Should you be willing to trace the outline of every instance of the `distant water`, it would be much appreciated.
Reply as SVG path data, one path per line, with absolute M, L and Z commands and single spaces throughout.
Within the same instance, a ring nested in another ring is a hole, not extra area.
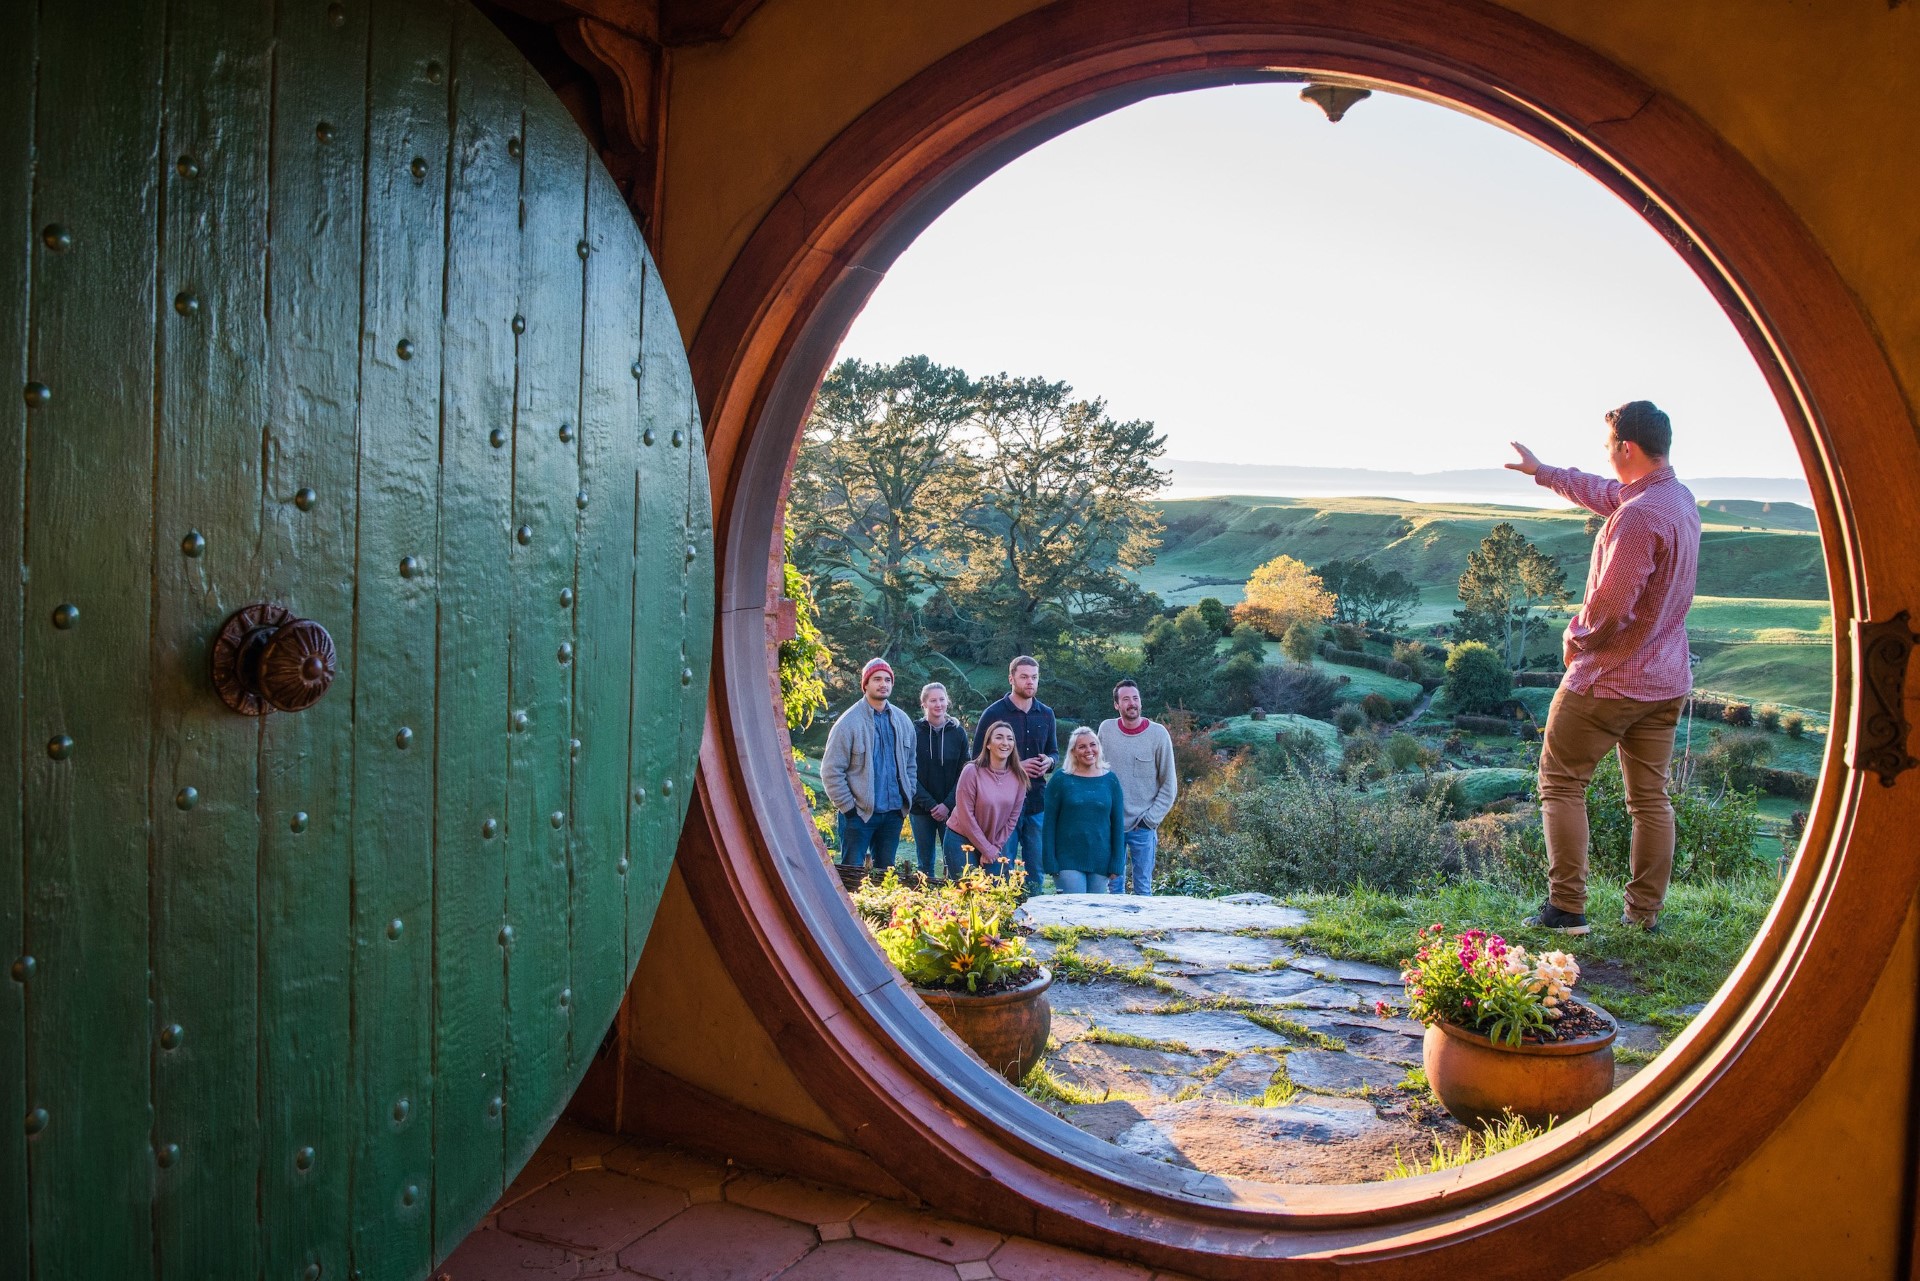
M 1227 495 L 1301 498 L 1382 497 L 1421 503 L 1474 503 L 1539 508 L 1565 507 L 1566 503 L 1550 491 L 1515 473 L 1495 467 L 1424 473 L 1356 468 L 1335 468 L 1169 460 L 1171 483 L 1157 495 L 1162 501 Z M 1702 501 L 1746 500 L 1811 505 L 1811 492 L 1804 478 L 1758 477 L 1695 477 L 1682 470 L 1679 479 Z

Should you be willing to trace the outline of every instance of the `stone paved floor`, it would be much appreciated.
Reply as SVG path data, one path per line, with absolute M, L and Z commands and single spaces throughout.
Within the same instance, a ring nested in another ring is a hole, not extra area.
M 1436 1138 L 1455 1142 L 1465 1131 L 1437 1105 L 1419 1076 L 1423 1027 L 1409 1018 L 1376 1014 L 1376 1001 L 1403 1012 L 1406 999 L 1396 970 L 1315 956 L 1265 932 L 1304 924 L 1305 914 L 1256 894 L 1221 900 L 1049 894 L 1027 902 L 1024 923 L 1055 936 L 1028 940 L 1061 977 L 1048 992 L 1055 1015 L 1045 1085 L 1029 1092 L 1071 1124 L 1135 1153 L 1220 1175 L 1289 1183 L 1361 1182 L 1385 1178 L 1401 1158 L 1410 1163 L 1430 1155 Z M 1622 1045 L 1657 1050 L 1653 1029 L 1626 1025 Z M 1615 1084 L 1638 1068 L 1622 1063 Z
M 1181 1277 L 964 1225 L 908 1206 L 802 1180 L 746 1170 L 736 1165 L 598 1132 L 562 1121 L 485 1221 L 434 1274 L 436 1281 L 531 1281 L 620 1278 L 624 1281 L 1007 1281 L 1186 1281 Z

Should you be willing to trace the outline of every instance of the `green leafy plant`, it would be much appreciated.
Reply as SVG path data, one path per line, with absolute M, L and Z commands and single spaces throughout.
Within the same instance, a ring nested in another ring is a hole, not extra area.
M 972 867 L 963 876 L 936 887 L 917 873 L 907 882 L 891 869 L 880 882 L 864 886 L 853 896 L 862 917 L 876 924 L 875 937 L 891 962 L 915 986 L 977 992 L 1023 982 L 1037 973 L 1040 965 L 1025 941 L 1012 933 L 1011 920 L 1023 887 L 1019 871 L 1005 879 L 992 877 Z
M 1552 951 L 1536 957 L 1498 936 L 1474 928 L 1449 939 L 1438 922 L 1421 931 L 1414 958 L 1401 962 L 1412 1017 L 1428 1024 L 1443 1022 L 1485 1033 L 1491 1040 L 1516 1047 L 1528 1037 L 1541 1038 L 1561 1015 L 1580 973 L 1578 963 L 1564 952 Z
M 1478 1136 L 1471 1130 L 1462 1136 L 1457 1146 L 1451 1145 L 1443 1138 L 1435 1138 L 1433 1156 L 1425 1161 L 1417 1159 L 1409 1165 L 1396 1150 L 1394 1168 L 1386 1176 L 1389 1180 L 1406 1178 L 1458 1168 L 1478 1159 L 1508 1150 L 1544 1134 L 1553 1127 L 1551 1123 L 1545 1128 L 1533 1127 L 1523 1119 L 1507 1113 L 1501 1122 L 1484 1122 Z

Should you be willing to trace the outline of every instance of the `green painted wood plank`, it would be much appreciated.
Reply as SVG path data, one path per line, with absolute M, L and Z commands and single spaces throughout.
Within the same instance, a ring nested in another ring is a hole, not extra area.
M 683 663 L 678 661 L 686 623 L 686 517 L 689 462 L 684 433 L 696 410 L 678 327 L 656 266 L 647 263 L 643 285 L 641 408 L 642 423 L 641 482 L 634 555 L 636 576 L 635 683 L 630 752 L 633 809 L 628 852 L 628 969 L 636 965 L 671 864 L 686 797 L 686 784 L 677 782 Z
M 0 1120 L 26 1114 L 26 976 L 23 939 L 22 746 L 23 552 L 27 408 L 23 398 L 9 394 L 0 399 L 0 746 L 0 887 L 0 964 L 8 973 L 0 979 Z M 32 144 L 34 123 L 37 11 L 30 8 L 19 14 L 0 55 L 0 194 L 0 356 L 8 369 L 7 387 L 21 387 L 27 380 L 27 322 L 32 258 L 44 250 L 32 221 Z M 0 1275 L 25 1278 L 29 1275 L 26 1135 L 21 1126 L 0 1122 Z
M 352 1263 L 370 1276 L 414 1277 L 430 1266 L 432 1251 L 432 919 L 434 854 L 433 809 L 438 610 L 433 567 L 423 563 L 438 544 L 442 290 L 445 254 L 451 6 L 434 0 L 375 0 L 371 16 L 367 180 L 363 243 L 357 599 L 355 618 L 353 1084 Z
M 126 0 L 120 3 L 41 7 L 34 222 L 67 227 L 71 248 L 35 254 L 28 377 L 50 389 L 50 399 L 29 417 L 24 740 L 39 747 L 24 762 L 26 945 L 37 961 L 26 1005 L 29 1109 L 44 1109 L 45 1123 L 28 1140 L 33 1267 L 39 1278 L 152 1276 L 148 942 L 147 809 L 152 466 L 159 91 L 163 29 L 159 6 Z M 79 606 L 81 626 L 57 631 L 48 620 L 63 603 Z M 46 744 L 70 739 L 57 760 Z
M 687 423 L 687 472 L 683 534 L 685 545 L 681 645 L 683 686 L 691 695 L 680 700 L 676 776 L 681 781 L 669 845 L 675 848 L 693 798 L 694 781 L 705 727 L 706 695 L 710 676 L 716 597 L 710 482 L 699 409 L 692 387 L 690 371 L 683 362 L 679 367 L 686 381 Z M 648 925 L 661 897 L 654 894 L 643 905 Z
M 572 977 L 576 1022 L 569 1067 L 575 1077 L 585 1073 L 626 989 L 626 846 L 628 721 L 632 683 L 634 567 L 632 553 L 640 427 L 638 385 L 633 373 L 639 350 L 644 250 L 633 230 L 632 215 L 608 175 L 596 165 L 589 179 L 586 329 L 581 381 L 580 487 L 588 502 L 580 511 L 575 630 L 574 735 L 581 745 L 574 762 L 573 793 Z
M 170 6 L 160 169 L 163 194 L 160 246 L 159 395 L 153 500 L 155 529 L 198 528 L 208 540 L 203 555 L 188 558 L 162 537 L 153 568 L 152 962 L 157 1038 L 153 1052 L 154 1139 L 159 1167 L 154 1212 L 158 1272 L 173 1278 L 252 1274 L 257 1267 L 255 1234 L 232 1229 L 253 1219 L 256 1200 L 257 965 L 258 721 L 232 713 L 213 694 L 206 679 L 212 638 L 226 615 L 259 598 L 260 427 L 267 419 L 266 393 L 257 372 L 265 365 L 266 150 L 271 29 L 265 9 L 235 9 L 216 0 L 175 0 Z
M 519 302 L 519 162 L 509 147 L 521 128 L 525 66 L 477 10 L 458 11 L 451 71 L 454 111 L 444 342 L 440 548 L 434 567 L 440 595 L 435 953 L 436 1061 L 434 1108 L 436 1183 L 434 1210 L 435 1257 L 445 1257 L 487 1212 L 504 1189 L 502 1072 L 505 1031 L 505 979 L 498 934 L 504 922 L 508 668 L 511 597 L 507 571 L 511 504 L 515 353 L 513 322 Z
M 347 1276 L 351 913 L 356 425 L 367 47 L 365 4 L 342 0 L 338 27 L 318 0 L 277 7 L 270 215 L 270 363 L 262 549 L 265 596 L 329 628 L 337 648 L 339 672 L 329 694 L 305 713 L 269 716 L 262 727 L 259 872 L 261 1099 L 259 1154 L 262 1276 L 270 1278 Z M 304 511 L 295 496 L 312 489 L 313 500 Z M 171 547 L 182 531 L 164 531 L 161 542 Z
M 577 456 L 584 260 L 585 184 L 590 152 L 576 125 L 543 85 L 529 84 L 524 122 L 520 291 L 526 329 L 519 342 L 513 502 L 511 694 L 516 726 L 523 715 L 526 726 L 509 735 L 509 803 L 506 917 L 513 932 L 507 967 L 509 1024 L 505 1148 L 508 1169 L 517 1169 L 539 1143 L 565 1100 L 570 1009 L 568 855 L 573 613 L 559 598 L 573 583 L 579 478 Z

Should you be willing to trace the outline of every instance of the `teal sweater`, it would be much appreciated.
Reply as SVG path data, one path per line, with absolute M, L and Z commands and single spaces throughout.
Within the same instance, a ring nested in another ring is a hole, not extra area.
M 1120 875 L 1126 866 L 1123 839 L 1125 801 L 1118 778 L 1111 772 L 1089 777 L 1072 774 L 1063 769 L 1055 772 L 1046 787 L 1045 796 L 1043 871 L 1051 873 L 1067 870 L 1111 876 Z

